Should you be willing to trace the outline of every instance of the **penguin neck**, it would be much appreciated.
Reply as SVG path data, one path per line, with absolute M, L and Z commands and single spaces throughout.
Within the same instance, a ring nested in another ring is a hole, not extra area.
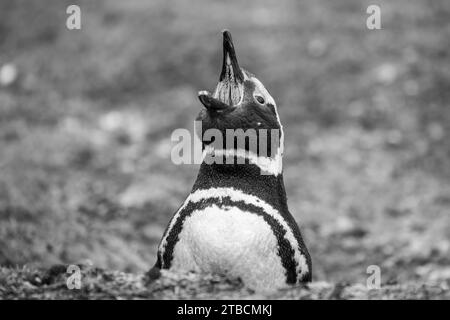
M 204 158 L 200 166 L 199 172 L 195 183 L 192 192 L 201 189 L 226 188 L 231 188 L 256 196 L 280 210 L 287 210 L 287 202 L 282 171 L 282 157 L 281 152 L 274 157 L 261 159 L 238 150 L 217 150 L 214 152 L 216 161 L 212 163 Z M 222 161 L 217 162 L 218 156 L 222 156 Z

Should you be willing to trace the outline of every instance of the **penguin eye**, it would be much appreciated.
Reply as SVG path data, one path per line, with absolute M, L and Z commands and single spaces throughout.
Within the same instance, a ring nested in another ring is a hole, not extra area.
M 255 98 L 258 102 L 258 103 L 263 104 L 265 104 L 265 101 L 263 97 L 258 95 L 256 95 Z

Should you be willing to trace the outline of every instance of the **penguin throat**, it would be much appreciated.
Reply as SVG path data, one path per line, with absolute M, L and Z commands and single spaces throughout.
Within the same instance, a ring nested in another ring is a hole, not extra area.
M 203 152 L 202 159 L 202 163 L 209 165 L 214 164 L 217 166 L 222 166 L 233 165 L 235 169 L 241 165 L 245 166 L 252 165 L 257 167 L 260 171 L 260 175 L 266 175 L 279 176 L 282 172 L 282 152 L 283 148 L 280 146 L 277 150 L 276 154 L 272 157 L 260 156 L 253 152 L 243 149 L 215 149 L 211 146 L 206 146 Z
M 256 196 L 281 210 L 287 209 L 287 202 L 283 178 L 281 160 L 281 155 L 268 159 L 262 159 L 251 155 L 242 150 L 214 150 L 215 159 L 233 160 L 234 164 L 215 164 L 208 164 L 206 160 L 202 163 L 195 183 L 192 190 L 209 190 L 212 188 L 234 188 Z M 244 160 L 246 164 L 235 164 L 239 159 Z M 212 150 L 206 150 L 204 155 L 211 155 Z
M 235 75 L 232 66 L 227 67 L 225 76 L 222 81 L 218 83 L 214 93 L 213 97 L 230 106 L 234 106 L 239 104 L 243 97 L 244 90 L 244 86 L 242 82 L 238 81 Z

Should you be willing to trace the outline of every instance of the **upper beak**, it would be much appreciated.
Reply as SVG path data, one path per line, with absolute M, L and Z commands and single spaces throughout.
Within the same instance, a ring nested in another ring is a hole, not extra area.
M 244 82 L 244 76 L 242 71 L 238 63 L 236 54 L 232 39 L 231 34 L 228 30 L 223 30 L 223 60 L 222 69 L 219 80 L 221 82 L 227 79 L 228 76 L 232 76 L 235 78 L 229 80 L 234 80 L 240 83 Z
M 243 95 L 243 90 L 244 74 L 238 63 L 235 50 L 230 32 L 227 30 L 223 30 L 223 60 L 222 69 L 217 86 L 213 95 L 212 95 L 206 91 L 199 92 L 199 98 L 203 105 L 209 110 L 221 110 L 233 107 L 239 103 Z

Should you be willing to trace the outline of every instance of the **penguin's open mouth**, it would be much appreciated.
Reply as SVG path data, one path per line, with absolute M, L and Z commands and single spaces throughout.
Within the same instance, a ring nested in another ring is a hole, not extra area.
M 209 110 L 220 111 L 238 105 L 243 97 L 244 84 L 244 74 L 238 63 L 230 31 L 226 30 L 223 33 L 223 61 L 221 74 L 217 86 L 213 95 L 212 95 L 207 91 L 199 91 L 199 98 L 203 105 Z

